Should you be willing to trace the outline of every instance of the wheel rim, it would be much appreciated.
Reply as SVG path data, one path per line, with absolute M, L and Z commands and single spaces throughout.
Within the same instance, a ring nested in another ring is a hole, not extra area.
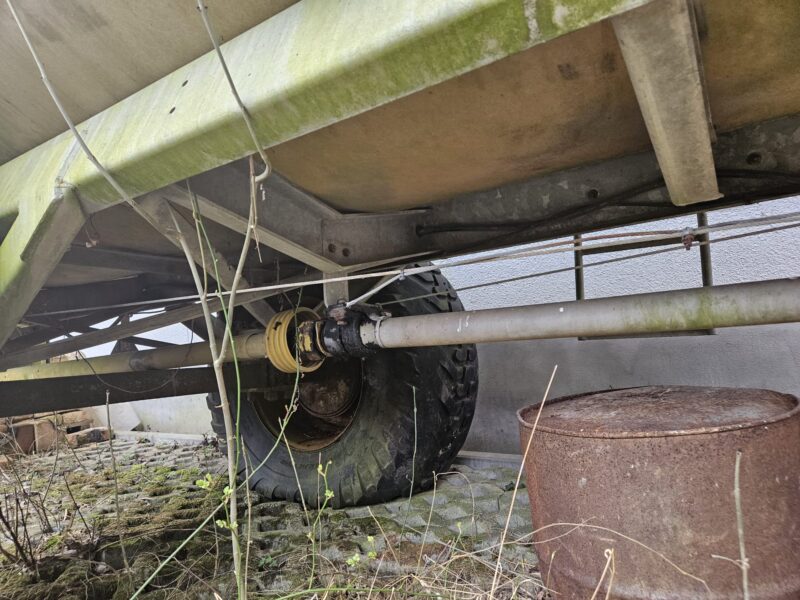
M 338 361 L 328 360 L 316 372 L 303 374 L 299 382 L 297 409 L 285 427 L 284 438 L 292 449 L 302 452 L 315 452 L 329 446 L 342 436 L 352 423 L 361 400 L 363 383 L 363 369 L 361 360 Z M 261 422 L 276 438 L 280 433 L 282 420 L 286 418 L 286 411 L 294 390 L 295 376 L 287 375 L 279 384 L 264 390 L 251 393 L 250 399 Z

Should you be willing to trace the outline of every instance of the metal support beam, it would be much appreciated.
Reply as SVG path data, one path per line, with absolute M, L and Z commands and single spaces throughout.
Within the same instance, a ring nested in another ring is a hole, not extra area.
M 208 332 L 204 318 L 193 318 L 181 323 L 194 334 L 198 336 L 200 339 L 208 341 L 209 337 Z M 216 339 L 222 339 L 225 331 L 225 324 L 223 320 L 213 316 L 211 317 L 213 333 Z
M 184 281 L 190 281 L 191 276 L 185 258 L 174 256 L 165 256 L 103 248 L 88 248 L 78 245 L 73 245 L 66 253 L 62 260 L 62 264 L 129 271 L 133 273 L 145 273 L 167 275 L 173 277 L 182 277 Z
M 374 257 L 395 256 L 395 262 L 405 261 L 402 257 L 429 254 L 437 258 L 567 236 L 696 212 L 700 209 L 709 210 L 797 194 L 800 187 L 800 136 L 788 137 L 786 133 L 800 131 L 800 116 L 794 115 L 772 121 L 750 125 L 720 135 L 713 150 L 723 198 L 700 205 L 675 206 L 670 200 L 655 153 L 651 152 L 618 158 L 535 177 L 530 179 L 459 196 L 426 209 L 384 214 L 352 214 L 323 221 L 323 239 L 332 241 L 336 249 L 349 248 L 348 257 L 339 254 L 339 261 L 349 269 Z M 637 242 L 633 242 L 620 250 L 637 248 Z M 586 250 L 584 256 L 597 252 Z
M 94 375 L 0 382 L 0 417 L 8 417 L 20 414 L 41 413 L 57 410 L 77 409 L 105 404 L 107 391 L 111 390 L 108 399 L 111 404 L 138 400 L 162 398 L 213 392 L 217 390 L 216 378 L 212 367 L 199 368 L 145 371 L 133 373 L 106 373 L 101 378 Z M 226 381 L 234 381 L 238 377 L 242 390 L 263 389 L 269 385 L 268 371 L 262 363 L 240 364 L 236 373 L 232 365 L 224 365 L 224 376 Z
M 348 301 L 350 298 L 348 281 L 336 281 L 332 282 L 327 282 L 323 283 L 323 298 L 325 306 L 331 306 L 339 303 Z M 325 273 L 323 279 L 341 277 L 347 273 Z
M 44 199 L 26 195 L 16 196 L 19 190 L 11 189 L 3 190 L 2 174 L 0 174 L 0 204 L 8 198 L 21 198 L 19 215 L 0 245 L 0 334 L 0 349 L 4 345 L 16 326 L 83 225 L 86 217 L 79 202 L 71 189 L 52 190 L 52 178 L 49 182 L 51 193 Z M 36 164 L 24 164 L 29 178 L 33 179 L 31 173 L 37 173 Z
M 573 238 L 575 245 L 573 254 L 574 264 L 575 296 L 578 301 L 585 299 L 585 291 L 583 265 L 583 252 L 581 248 L 582 244 L 582 235 L 575 235 Z
M 204 312 L 200 304 L 192 304 L 159 314 L 77 336 L 68 339 L 17 351 L 9 353 L 0 358 L 0 369 L 7 369 L 24 365 L 122 339 L 138 334 L 168 326 L 201 316 Z M 209 308 L 214 312 L 221 310 L 222 304 L 218 298 L 211 298 L 209 302 Z
M 77 336 L 68 339 L 34 347 L 7 354 L 0 357 L 0 370 L 18 367 L 57 356 L 111 342 L 149 331 L 198 318 L 203 315 L 203 308 L 198 302 L 188 305 L 170 309 L 162 313 Z M 285 288 L 279 290 L 257 291 L 243 291 L 235 301 L 236 306 L 277 295 L 286 292 Z M 222 303 L 217 295 L 208 299 L 210 312 L 219 312 L 222 308 Z M 302 284 L 302 279 L 290 278 L 283 282 Z
M 160 233 L 177 247 L 181 247 L 180 238 L 184 239 L 195 262 L 205 269 L 206 273 L 213 278 L 219 277 L 218 283 L 224 290 L 230 290 L 234 281 L 236 270 L 235 266 L 231 265 L 223 255 L 213 248 L 201 248 L 202 241 L 198 239 L 195 225 L 186 220 L 183 215 L 173 209 L 169 202 L 159 193 L 146 196 L 137 202 L 142 210 L 153 218 Z M 264 300 L 257 300 L 243 305 L 246 310 L 262 325 L 266 327 L 274 312 Z M 241 277 L 239 287 L 243 289 L 251 286 L 245 278 Z M 180 192 L 186 197 L 186 192 L 172 187 L 173 192 Z
M 709 287 L 713 286 L 713 271 L 711 259 L 711 250 L 709 242 L 709 236 L 707 233 L 699 235 L 697 241 L 700 242 L 699 248 L 701 267 L 702 286 Z M 704 228 L 708 226 L 708 220 L 705 212 L 701 212 L 697 214 L 697 224 L 699 228 Z
M 721 195 L 718 189 L 711 146 L 712 136 L 708 106 L 703 83 L 703 73 L 694 14 L 688 0 L 661 0 L 616 17 L 612 21 L 644 119 L 673 203 L 679 206 L 717 199 Z
M 13 354 L 33 347 L 76 331 L 82 331 L 90 326 L 119 316 L 118 311 L 95 311 L 88 315 L 79 315 L 74 318 L 58 320 L 49 318 L 37 318 L 37 322 L 41 319 L 41 323 L 46 326 L 40 327 L 26 328 L 26 332 L 6 343 L 0 351 L 0 357 Z
M 361 338 L 367 344 L 371 343 L 383 348 L 416 347 L 488 342 L 673 332 L 741 326 L 800 322 L 800 279 L 796 278 L 608 298 L 530 306 L 391 318 L 361 325 Z
M 47 364 L 37 364 L 10 370 L 0 373 L 0 382 L 8 381 L 89 375 L 96 375 L 188 367 L 208 364 L 212 361 L 210 347 L 205 341 L 192 344 L 178 345 L 158 349 L 118 353 L 103 357 L 73 360 Z M 235 351 L 226 352 L 226 362 L 259 360 L 267 357 L 266 332 L 252 332 L 234 337 L 230 345 Z
M 424 209 L 391 213 L 369 214 L 343 214 L 333 209 L 314 196 L 298 188 L 279 174 L 275 173 L 259 187 L 256 232 L 260 243 L 323 272 L 341 272 L 345 264 L 350 272 L 431 253 L 409 223 L 409 217 L 427 213 Z M 198 197 L 199 211 L 203 217 L 242 234 L 246 231 L 249 211 L 249 177 L 235 165 L 229 165 L 191 179 L 193 190 L 202 192 Z M 185 192 L 175 188 L 166 188 L 157 193 L 174 204 L 190 209 L 191 203 Z M 419 248 L 408 254 L 403 254 L 411 244 Z
M 40 292 L 27 311 L 27 316 L 50 315 L 61 313 L 67 316 L 101 310 L 103 306 L 122 304 L 129 302 L 155 300 L 166 297 L 187 295 L 196 292 L 193 282 L 189 285 L 175 283 L 170 279 L 147 275 L 140 275 L 134 277 L 59 288 L 45 289 Z
M 255 235 L 260 243 L 321 271 L 337 271 L 341 269 L 336 259 L 323 256 L 323 240 L 321 226 L 323 219 L 338 219 L 342 215 L 312 195 L 298 188 L 277 173 L 273 173 L 257 190 L 258 209 Z M 196 193 L 199 211 L 203 218 L 211 220 L 241 234 L 245 234 L 248 223 L 250 196 L 249 175 L 239 169 L 237 165 L 229 165 L 198 176 L 192 179 L 192 188 Z M 156 192 L 163 198 L 175 204 L 191 210 L 191 202 L 185 191 L 172 187 Z

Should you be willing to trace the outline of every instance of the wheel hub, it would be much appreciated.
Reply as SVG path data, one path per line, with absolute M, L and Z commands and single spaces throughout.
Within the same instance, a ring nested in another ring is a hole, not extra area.
M 312 373 L 305 373 L 299 381 L 297 408 L 284 429 L 284 438 L 291 447 L 300 451 L 317 451 L 335 442 L 349 427 L 356 412 L 362 391 L 362 365 L 360 360 L 328 360 Z M 255 409 L 262 422 L 274 435 L 278 435 L 295 387 L 295 378 L 272 371 L 276 375 L 280 375 L 281 381 L 262 391 L 251 395 Z
M 324 419 L 329 419 L 341 416 L 353 407 L 358 398 L 360 390 L 360 368 L 357 361 L 335 362 L 331 361 L 312 377 L 306 377 L 299 389 L 299 405 L 314 416 Z

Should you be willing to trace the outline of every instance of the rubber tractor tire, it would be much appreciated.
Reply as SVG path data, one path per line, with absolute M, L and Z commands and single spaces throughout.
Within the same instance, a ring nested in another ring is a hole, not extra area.
M 238 424 L 243 447 L 239 462 L 240 478 L 254 470 L 250 478 L 250 487 L 268 498 L 303 501 L 309 506 L 327 505 L 337 507 L 385 502 L 410 493 L 431 488 L 435 474 L 446 471 L 465 441 L 473 417 L 478 389 L 477 351 L 474 345 L 381 350 L 364 359 L 328 359 L 318 371 L 298 375 L 281 373 L 269 366 L 275 386 L 241 395 Z M 438 271 L 406 276 L 383 289 L 369 301 L 378 304 L 386 303 L 392 316 L 460 311 L 464 308 L 447 279 Z M 218 394 L 208 396 L 214 432 L 224 440 L 224 427 Z M 296 384 L 298 388 L 298 404 L 284 431 L 285 440 L 276 444 Z M 231 394 L 232 412 L 236 414 L 235 394 Z

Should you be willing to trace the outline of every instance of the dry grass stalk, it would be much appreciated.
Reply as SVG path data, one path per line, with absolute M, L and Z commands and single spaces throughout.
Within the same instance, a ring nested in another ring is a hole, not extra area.
M 537 413 L 522 459 L 513 491 L 508 513 L 498 549 L 498 554 L 495 572 L 489 597 L 493 600 L 497 586 L 498 574 L 501 568 L 501 560 L 503 547 L 507 534 L 517 494 L 526 462 L 532 443 L 536 428 L 546 400 L 548 396 L 557 371 L 558 365 L 555 365 L 552 372 Z

